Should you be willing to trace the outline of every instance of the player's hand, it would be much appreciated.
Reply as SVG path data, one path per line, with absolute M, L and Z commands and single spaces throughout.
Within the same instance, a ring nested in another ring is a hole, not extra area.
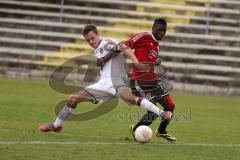
M 120 54 L 122 52 L 118 51 L 111 51 L 110 53 L 112 58 L 113 58 Z
M 104 65 L 104 61 L 103 58 L 98 58 L 96 61 L 97 66 L 101 68 L 99 69 L 102 70 Z
M 149 64 L 139 63 L 135 63 L 134 66 L 138 69 L 143 72 L 149 72 L 151 69 L 151 65 Z
M 105 50 L 109 52 L 113 52 L 117 51 L 117 46 L 118 46 L 115 42 L 108 40 L 108 42 L 104 47 Z

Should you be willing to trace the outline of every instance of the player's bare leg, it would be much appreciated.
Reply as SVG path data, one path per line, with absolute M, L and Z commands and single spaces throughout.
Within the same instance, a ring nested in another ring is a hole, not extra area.
M 147 99 L 138 97 L 132 94 L 130 90 L 126 88 L 122 89 L 119 93 L 121 98 L 125 101 L 134 105 L 138 105 L 138 106 L 154 113 L 160 117 L 162 117 L 162 118 L 167 120 L 170 121 L 172 114 L 171 112 L 167 111 L 166 112 L 158 108 L 158 107 L 148 100 Z
M 51 131 L 56 132 L 60 132 L 62 128 L 63 123 L 64 123 L 73 112 L 76 107 L 78 103 L 83 102 L 89 101 L 93 101 L 94 99 L 89 93 L 84 90 L 83 90 L 79 92 L 71 95 L 69 96 L 67 104 L 66 104 L 58 115 L 54 123 L 50 124 L 44 124 L 39 126 L 39 130 L 42 132 L 47 132 Z

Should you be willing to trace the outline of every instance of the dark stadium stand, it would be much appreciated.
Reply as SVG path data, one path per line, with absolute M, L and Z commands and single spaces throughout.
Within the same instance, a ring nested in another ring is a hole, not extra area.
M 210 85 L 218 87 L 224 87 L 232 92 L 228 94 L 234 94 L 239 91 L 232 90 L 232 88 L 240 88 L 240 16 L 240 1 L 226 0 L 212 0 L 210 12 L 209 27 L 208 34 L 205 34 L 206 30 L 206 24 L 208 20 L 206 17 L 208 8 L 207 0 L 181 0 L 177 1 L 169 0 L 135 1 L 129 1 L 119 0 L 115 1 L 107 0 L 65 0 L 64 13 L 60 15 L 60 6 L 59 1 L 53 0 L 46 1 L 42 0 L 4 0 L 0 2 L 0 67 L 25 67 L 51 69 L 61 64 L 71 58 L 80 55 L 91 54 L 91 48 L 87 46 L 81 34 L 82 27 L 88 23 L 93 23 L 98 25 L 102 35 L 106 37 L 111 37 L 120 40 L 126 39 L 131 35 L 139 32 L 151 30 L 152 20 L 157 17 L 163 17 L 167 19 L 168 23 L 168 32 L 165 38 L 160 44 L 160 55 L 163 60 L 163 64 L 170 68 L 170 72 L 167 78 L 175 83 L 177 89 L 183 89 L 180 84 L 183 84 L 185 90 L 197 90 L 203 86 Z M 197 86 L 195 89 L 190 84 Z M 186 87 L 187 83 L 190 87 Z

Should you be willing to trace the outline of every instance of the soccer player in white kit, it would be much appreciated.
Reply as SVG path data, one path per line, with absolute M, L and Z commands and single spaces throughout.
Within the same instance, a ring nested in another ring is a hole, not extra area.
M 135 66 L 141 70 L 148 70 L 149 66 L 145 64 L 140 64 L 131 49 L 126 49 L 121 43 L 121 47 L 113 44 L 117 43 L 111 40 L 105 40 L 100 37 L 96 25 L 90 24 L 85 26 L 82 33 L 85 39 L 92 48 L 94 48 L 94 55 L 96 59 L 97 66 L 101 67 L 100 73 L 100 77 L 99 81 L 93 84 L 86 87 L 82 90 L 69 96 L 67 104 L 63 108 L 56 118 L 55 122 L 50 124 L 43 124 L 38 127 L 41 132 L 47 132 L 51 131 L 56 132 L 60 132 L 62 128 L 64 121 L 72 114 L 78 103 L 88 101 L 97 104 L 102 103 L 116 96 L 122 98 L 124 101 L 148 110 L 156 114 L 160 117 L 170 120 L 172 115 L 171 112 L 165 112 L 154 105 L 153 103 L 146 99 L 133 95 L 130 90 L 125 84 L 123 79 L 126 75 L 126 73 L 124 65 L 125 61 L 123 56 L 120 52 L 127 55 L 132 61 Z M 109 49 L 112 45 L 113 49 Z

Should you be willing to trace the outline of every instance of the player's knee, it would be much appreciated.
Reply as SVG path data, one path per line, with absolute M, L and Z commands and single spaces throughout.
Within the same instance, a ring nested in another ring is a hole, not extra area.
M 78 99 L 76 95 L 70 95 L 68 101 L 73 103 L 77 103 L 77 99 Z
M 67 103 L 68 107 L 72 108 L 76 108 L 77 104 L 79 103 L 78 99 L 80 99 L 75 95 L 70 95 L 68 99 L 68 105 Z

